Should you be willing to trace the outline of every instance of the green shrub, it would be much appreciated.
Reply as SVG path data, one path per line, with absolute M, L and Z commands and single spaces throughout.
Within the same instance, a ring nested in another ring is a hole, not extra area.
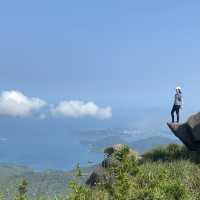
M 15 198 L 15 200 L 26 200 L 27 198 L 28 183 L 26 180 L 27 179 L 23 179 L 21 183 L 18 188 L 18 192 Z
M 148 161 L 146 162 L 153 161 L 167 161 L 186 160 L 190 160 L 191 162 L 200 163 L 200 152 L 196 151 L 191 151 L 188 149 L 183 145 L 173 144 L 169 144 L 168 146 L 164 147 L 160 147 L 153 149 L 153 150 L 146 153 L 142 156 L 143 158 L 143 162 Z

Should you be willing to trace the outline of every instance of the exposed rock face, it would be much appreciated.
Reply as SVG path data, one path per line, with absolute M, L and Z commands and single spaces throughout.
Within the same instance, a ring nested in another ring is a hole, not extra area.
M 114 166 L 118 165 L 117 166 L 121 164 L 120 160 L 118 160 L 115 156 L 114 157 L 115 153 L 122 151 L 126 146 L 122 144 L 117 144 L 110 147 L 109 147 L 104 150 L 105 156 L 105 158 L 102 163 L 97 166 L 97 167 L 92 173 L 86 182 L 86 184 L 90 186 L 94 186 L 100 184 L 105 184 L 103 185 L 109 184 L 114 181 L 114 177 L 110 171 L 109 172 L 110 167 Z M 132 155 L 136 160 L 140 159 L 139 155 L 133 150 L 129 148 L 128 147 L 127 158 L 127 159 L 131 159 Z
M 92 173 L 88 179 L 87 178 L 86 184 L 90 186 L 95 186 L 100 183 L 104 183 L 105 184 L 109 183 L 112 179 L 110 175 L 106 169 L 107 168 L 102 167 L 102 165 L 98 165 L 100 166 L 97 166 L 95 170 Z
M 198 113 L 196 114 L 191 116 L 186 122 L 182 124 L 178 124 L 168 123 L 167 124 L 171 130 L 175 135 L 176 136 L 191 150 L 197 151 L 200 150 L 200 113 Z

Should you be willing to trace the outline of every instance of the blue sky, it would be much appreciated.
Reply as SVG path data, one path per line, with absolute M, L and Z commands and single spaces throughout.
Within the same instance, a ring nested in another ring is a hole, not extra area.
M 69 1 L 65 0 L 61 1 L 27 1 L 23 0 L 15 1 L 8 0 L 0 2 L 0 22 L 1 26 L 0 37 L 0 75 L 0 91 L 7 91 L 16 90 L 28 97 L 37 97 L 51 104 L 57 105 L 62 101 L 91 101 L 101 108 L 112 108 L 111 122 L 115 120 L 114 124 L 107 122 L 106 126 L 117 126 L 122 119 L 127 126 L 138 116 L 138 120 L 147 115 L 160 116 L 160 112 L 163 112 L 164 119 L 168 119 L 174 93 L 175 86 L 181 85 L 183 89 L 185 102 L 185 116 L 193 112 L 199 111 L 199 97 L 198 92 L 200 83 L 199 74 L 200 70 L 199 65 L 200 29 L 199 22 L 200 16 L 199 11 L 200 1 L 155 1 L 135 1 L 131 0 L 123 1 L 102 1 Z M 74 119 L 78 125 L 78 120 Z M 69 120 L 67 116 L 65 120 Z

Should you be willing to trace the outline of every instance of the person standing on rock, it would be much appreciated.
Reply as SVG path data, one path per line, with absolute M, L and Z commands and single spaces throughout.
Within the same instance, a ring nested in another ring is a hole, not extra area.
M 176 87 L 176 92 L 175 96 L 174 103 L 173 107 L 171 111 L 172 123 L 174 123 L 174 114 L 176 111 L 177 121 L 175 122 L 179 123 L 180 115 L 180 110 L 182 107 L 183 102 L 182 98 L 182 94 L 181 87 L 177 86 L 179 87 Z

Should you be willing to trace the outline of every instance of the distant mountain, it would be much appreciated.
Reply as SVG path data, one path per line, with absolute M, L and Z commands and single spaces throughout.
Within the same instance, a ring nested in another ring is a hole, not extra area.
M 82 144 L 87 145 L 92 152 L 101 152 L 103 151 L 105 147 L 111 146 L 115 144 L 126 144 L 128 145 L 140 153 L 144 153 L 144 152 L 152 149 L 159 146 L 166 145 L 172 143 L 179 143 L 179 141 L 175 139 L 171 139 L 166 137 L 160 136 L 153 136 L 148 138 L 137 140 L 130 142 L 122 138 L 121 136 L 117 135 L 113 135 L 111 136 L 106 137 L 96 140 L 85 140 L 81 142 Z
M 13 199 L 13 198 L 16 193 L 18 186 L 23 178 L 24 178 L 28 181 L 29 187 L 28 196 L 31 197 L 43 196 L 55 197 L 55 195 L 60 196 L 64 195 L 69 191 L 67 188 L 69 181 L 73 179 L 74 177 L 74 171 L 65 172 L 63 171 L 58 171 L 50 170 L 39 172 L 37 172 L 27 167 L 11 165 L 7 164 L 0 164 L 0 193 L 2 193 L 5 195 L 6 199 Z M 82 169 L 84 175 L 83 177 L 83 181 L 87 178 L 90 173 L 94 168 L 95 167 L 90 167 L 86 168 Z
M 155 137 L 150 137 L 148 138 L 135 141 L 134 141 L 130 143 L 129 142 L 129 146 L 141 153 L 143 153 L 159 146 L 168 145 L 166 144 L 175 143 L 180 143 L 179 141 L 175 139 L 171 139 L 166 137 L 158 136 L 153 136 Z
M 111 146 L 114 144 L 126 144 L 127 142 L 119 136 L 115 135 L 117 136 L 109 136 L 105 137 L 95 140 L 85 140 L 81 141 L 81 144 L 87 145 L 90 151 L 95 152 L 102 152 L 106 147 Z

